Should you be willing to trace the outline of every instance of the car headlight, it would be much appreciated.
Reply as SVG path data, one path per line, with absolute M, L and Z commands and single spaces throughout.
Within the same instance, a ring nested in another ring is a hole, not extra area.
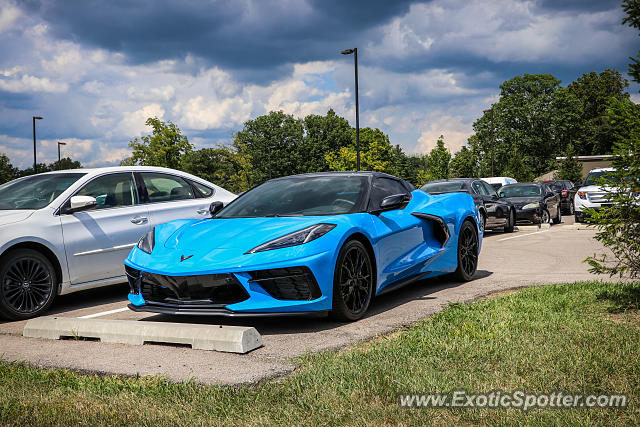
M 270 250 L 295 246 L 307 243 L 316 239 L 322 236 L 337 226 L 334 224 L 320 223 L 286 235 L 260 245 L 245 253 L 248 254 Z
M 536 202 L 535 203 L 531 203 L 527 204 L 522 208 L 523 210 L 532 209 L 536 209 L 540 207 L 540 203 Z
M 155 245 L 155 228 L 150 229 L 138 242 L 137 247 L 141 250 L 149 254 L 151 254 Z
M 587 193 L 582 191 L 581 191 L 577 192 L 577 193 L 580 199 L 585 200 L 587 199 Z

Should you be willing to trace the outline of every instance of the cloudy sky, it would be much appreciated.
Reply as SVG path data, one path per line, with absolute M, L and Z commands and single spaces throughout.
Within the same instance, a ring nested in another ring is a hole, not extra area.
M 623 14 L 618 0 L 436 0 L 423 2 L 392 0 L 207 0 L 186 2 L 166 0 L 0 0 L 0 153 L 6 153 L 15 165 L 28 168 L 32 161 L 32 115 L 45 117 L 37 123 L 38 161 L 53 161 L 57 157 L 56 140 L 64 141 L 63 156 L 71 156 L 89 167 L 116 164 L 128 154 L 127 141 L 150 131 L 143 123 L 150 115 L 175 122 L 198 148 L 229 142 L 245 121 L 272 110 L 282 110 L 300 117 L 311 113 L 324 114 L 330 107 L 354 124 L 353 58 L 340 55 L 342 49 L 359 47 L 361 127 L 378 127 L 409 153 L 428 151 L 441 133 L 452 151 L 456 151 L 471 133 L 473 121 L 497 98 L 501 81 L 526 73 L 551 73 L 567 84 L 586 72 L 615 68 L 626 73 L 629 56 L 637 53 L 640 42 L 635 30 L 620 25 Z M 638 85 L 632 85 L 629 90 L 638 103 Z

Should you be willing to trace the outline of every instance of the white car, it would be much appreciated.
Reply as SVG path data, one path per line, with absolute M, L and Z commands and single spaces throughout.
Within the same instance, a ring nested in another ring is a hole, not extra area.
M 514 178 L 506 177 L 486 177 L 484 178 L 480 178 L 484 181 L 490 184 L 496 191 L 501 187 L 508 184 L 513 184 L 518 182 Z
M 585 180 L 583 185 L 579 188 L 574 197 L 574 213 L 576 222 L 584 222 L 586 218 L 584 211 L 588 208 L 597 209 L 611 204 L 608 198 L 608 191 L 596 183 L 597 180 L 605 178 L 607 174 L 617 170 L 613 168 L 598 168 L 590 171 Z
M 81 169 L 51 172 L 20 178 L 0 186 L 0 316 L 11 319 L 23 319 L 39 315 L 47 309 L 57 295 L 126 281 L 123 261 L 142 235 L 156 225 L 180 218 L 206 218 L 210 216 L 209 207 L 214 202 L 228 203 L 237 196 L 222 188 L 192 175 L 171 169 L 155 167 L 134 166 L 91 169 Z

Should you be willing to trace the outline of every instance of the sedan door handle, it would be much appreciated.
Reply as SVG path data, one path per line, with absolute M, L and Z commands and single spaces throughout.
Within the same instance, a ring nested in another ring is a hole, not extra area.
M 207 208 L 201 208 L 196 211 L 197 213 L 202 215 L 208 213 L 209 211 L 209 209 Z
M 130 220 L 131 222 L 132 223 L 137 225 L 144 224 L 148 221 L 148 218 L 143 216 L 137 216 L 139 217 L 135 217 Z

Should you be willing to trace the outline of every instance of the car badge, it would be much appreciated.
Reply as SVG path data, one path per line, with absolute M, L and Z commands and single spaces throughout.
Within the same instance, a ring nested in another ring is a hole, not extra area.
M 182 262 L 192 257 L 194 256 L 192 255 L 190 255 L 186 257 L 183 255 L 181 255 L 180 263 L 181 262 Z

